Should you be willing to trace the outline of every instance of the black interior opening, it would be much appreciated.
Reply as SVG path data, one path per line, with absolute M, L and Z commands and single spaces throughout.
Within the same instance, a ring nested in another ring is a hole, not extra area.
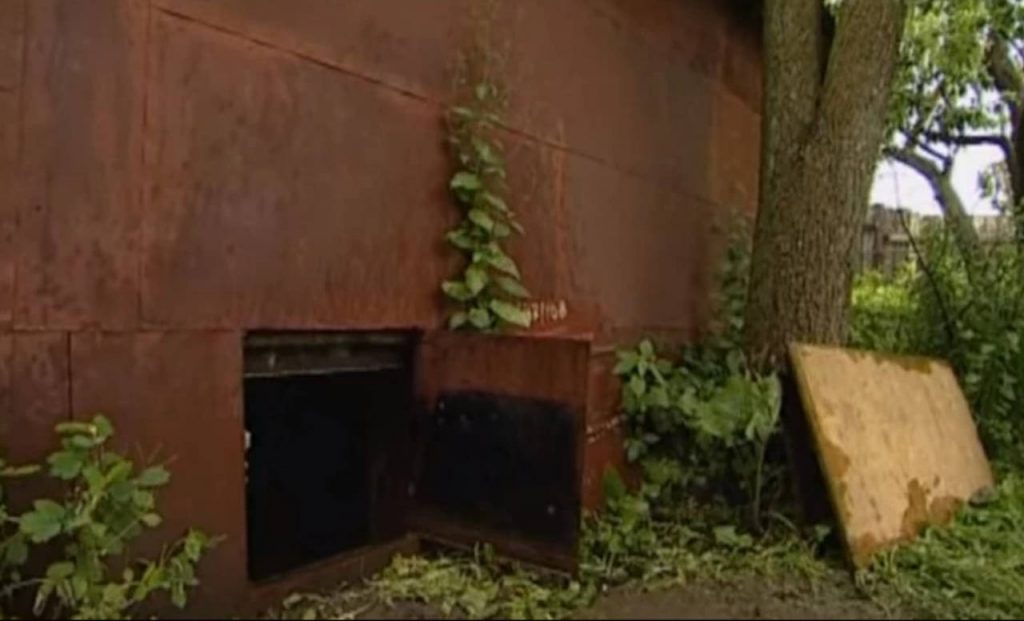
M 247 460 L 248 571 L 251 580 L 263 580 L 348 551 L 401 537 L 405 528 L 413 399 L 412 354 L 415 336 L 407 333 L 258 333 L 246 337 L 244 395 Z
M 461 391 L 441 395 L 429 419 L 417 491 L 417 503 L 435 516 L 451 517 L 505 536 L 572 551 L 576 549 L 581 513 L 577 418 L 567 405 L 555 402 L 483 392 Z

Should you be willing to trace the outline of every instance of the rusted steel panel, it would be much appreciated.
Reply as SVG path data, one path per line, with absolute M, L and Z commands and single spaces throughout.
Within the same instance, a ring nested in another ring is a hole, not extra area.
M 541 2 L 505 3 L 508 14 L 501 20 L 511 39 L 507 72 L 513 123 L 525 131 L 567 146 L 573 151 L 607 163 L 613 168 L 638 175 L 664 186 L 675 185 L 694 195 L 707 195 L 707 169 L 705 153 L 711 111 L 710 80 L 690 68 L 687 59 L 650 44 L 647 31 L 638 27 L 626 27 L 609 18 L 588 2 Z
M 12 320 L 14 288 L 14 250 L 12 245 L 16 219 L 16 209 L 20 188 L 20 174 L 16 169 L 19 140 L 20 89 L 24 43 L 25 0 L 5 0 L 0 3 L 0 326 L 9 326 Z
M 357 327 L 430 326 L 439 321 L 439 284 L 449 273 L 455 256 L 443 247 L 443 234 L 457 217 L 445 193 L 448 170 L 438 109 L 334 70 L 173 17 L 154 18 L 153 35 L 157 58 L 149 115 L 154 144 L 151 194 L 145 220 L 143 314 L 149 325 L 288 327 L 346 326 Z
M 0 456 L 8 460 L 12 457 L 11 452 L 16 439 L 14 431 L 15 422 L 13 408 L 12 384 L 11 384 L 13 360 L 13 336 L 8 333 L 0 333 Z
M 725 32 L 729 17 L 729 11 L 723 9 L 721 0 L 676 2 L 665 2 L 661 0 L 610 0 L 603 3 L 594 3 L 598 7 L 605 6 L 610 18 L 627 24 L 641 31 L 647 44 L 679 57 L 686 62 L 687 66 L 712 79 L 718 76 L 722 68 L 726 43 Z
M 574 276 L 578 284 L 577 297 L 593 301 L 604 313 L 604 330 L 622 326 L 646 330 L 662 328 L 687 332 L 692 329 L 694 311 L 702 294 L 702 271 L 706 266 L 702 237 L 707 236 L 714 213 L 713 206 L 698 199 L 664 190 L 642 179 L 620 173 L 603 165 L 577 157 L 571 157 L 567 176 L 567 199 L 572 216 L 576 260 Z
M 629 485 L 637 484 L 641 480 L 636 468 L 626 462 L 623 446 L 625 438 L 622 427 L 615 425 L 602 428 L 587 437 L 584 452 L 581 495 L 583 507 L 588 511 L 597 512 L 604 508 L 604 478 L 609 469 L 615 472 Z
M 445 97 L 451 84 L 447 73 L 452 53 L 470 15 L 470 3 L 465 0 L 433 0 L 428 3 L 399 0 L 294 0 L 288 3 L 277 0 L 154 0 L 154 5 L 162 10 L 233 33 L 238 36 L 335 66 L 351 74 L 426 98 L 437 100 Z
M 14 282 L 15 266 L 14 240 L 16 225 L 16 210 L 21 190 L 21 180 L 16 167 L 18 143 L 18 119 L 19 101 L 17 91 L 5 92 L 0 89 L 0 327 L 10 327 L 13 315 Z
M 90 2 L 34 0 L 28 3 L 27 53 L 23 99 L 23 172 L 28 191 L 19 207 L 19 227 L 15 241 L 19 260 L 15 324 L 20 328 L 99 326 L 115 328 L 134 326 L 137 303 L 137 264 L 134 250 L 138 210 L 135 205 L 132 182 L 141 150 L 136 140 L 141 123 L 145 7 L 130 0 L 101 0 Z
M 570 294 L 571 250 L 568 233 L 569 226 L 564 201 L 564 182 L 566 155 L 562 150 L 550 148 L 520 136 L 506 134 L 499 136 L 506 149 L 509 192 L 507 198 L 509 204 L 515 211 L 526 232 L 522 235 L 511 237 L 506 245 L 509 253 L 517 260 L 523 279 L 535 300 L 552 301 L 563 300 Z M 457 210 L 457 206 L 451 204 L 448 209 Z
M 441 391 L 487 391 L 516 396 L 554 401 L 566 404 L 584 414 L 587 402 L 587 366 L 589 358 L 589 339 L 554 338 L 507 335 L 481 335 L 462 333 L 438 332 L 429 334 L 423 339 L 420 357 L 422 395 L 432 402 Z
M 41 464 L 58 445 L 54 432 L 55 425 L 69 419 L 67 350 L 68 338 L 65 333 L 0 334 L 0 434 L 0 450 L 10 462 L 22 464 L 32 463 Z M 35 497 L 55 495 L 60 490 L 49 482 L 35 478 L 27 481 L 13 481 L 6 485 L 10 491 L 11 503 L 15 510 L 25 509 Z
M 759 113 L 723 87 L 716 87 L 712 139 L 710 143 L 709 156 L 712 172 L 712 200 L 725 212 L 732 210 L 752 216 L 756 213 L 759 190 L 759 172 L 761 121 Z
M 722 75 L 722 80 L 727 89 L 742 100 L 751 109 L 759 114 L 762 107 L 763 89 L 763 60 L 760 24 L 748 18 L 744 20 L 733 20 L 728 31 L 726 55 Z
M 614 347 L 604 346 L 593 350 L 588 367 L 589 378 L 588 385 L 587 427 L 589 433 L 612 422 L 619 415 L 620 393 L 620 382 L 613 372 L 617 360 Z
M 23 36 L 25 21 L 25 0 L 4 0 L 0 5 L 0 92 L 9 92 L 17 90 L 20 84 L 22 64 Z
M 7 440 L 10 457 L 16 461 L 38 461 L 44 459 L 57 444 L 53 428 L 57 423 L 70 417 L 68 399 L 68 336 L 64 333 L 34 333 L 30 334 L 15 334 L 9 337 L 12 346 L 9 370 L 10 398 L 12 416 L 0 421 L 3 431 L 0 435 Z
M 116 445 L 139 463 L 152 459 L 168 463 L 173 479 L 158 497 L 158 507 L 165 523 L 142 543 L 140 553 L 155 553 L 161 545 L 193 526 L 227 538 L 203 561 L 200 574 L 201 583 L 188 614 L 224 613 L 226 601 L 236 605 L 246 590 L 244 433 L 240 388 L 242 373 L 241 334 L 230 332 L 124 334 L 79 333 L 72 336 L 72 363 L 75 419 L 87 420 L 98 412 L 106 413 L 117 429 Z
M 575 445 L 575 454 L 565 455 L 570 462 L 554 459 L 539 446 L 535 455 L 549 463 L 563 498 L 579 499 L 582 471 L 590 342 L 583 339 L 437 333 L 424 338 L 420 360 L 420 387 L 424 416 L 417 424 L 423 444 L 417 454 L 417 483 L 425 487 L 417 492 L 418 508 L 413 522 L 419 531 L 442 540 L 470 543 L 481 541 L 493 544 L 498 551 L 566 569 L 576 566 L 576 534 L 555 529 L 568 514 L 556 511 L 556 503 L 547 496 L 553 491 L 539 486 L 536 498 L 523 486 L 521 478 L 507 468 L 526 455 L 506 455 L 516 444 L 540 434 L 559 444 Z M 465 468 L 484 467 L 488 472 L 466 477 L 472 488 L 485 484 L 507 486 L 509 495 L 516 498 L 524 520 L 531 519 L 531 529 L 511 527 L 464 497 L 463 490 L 447 489 L 437 473 L 458 471 L 461 459 Z M 493 467 L 476 465 L 481 446 L 459 453 L 437 454 L 462 434 L 498 451 Z M 547 504 L 547 515 L 538 519 Z
M 651 0 L 629 2 L 610 9 L 607 2 L 509 0 L 496 4 L 496 47 L 504 49 L 508 62 L 505 71 L 511 99 L 508 117 L 512 127 L 666 183 L 681 183 L 702 196 L 707 191 L 703 152 L 710 115 L 710 71 L 717 71 L 721 54 L 721 10 L 709 0 L 700 3 L 700 10 L 669 10 L 676 24 L 686 25 L 687 37 L 663 29 L 651 30 L 631 22 L 634 16 L 647 21 L 667 3 Z M 238 36 L 327 63 L 369 81 L 435 101 L 449 99 L 451 71 L 460 41 L 466 40 L 481 5 L 470 0 L 412 3 L 399 0 L 338 3 L 322 0 L 282 3 L 275 0 L 230 0 L 210 3 L 199 0 L 156 0 L 162 9 L 233 32 Z

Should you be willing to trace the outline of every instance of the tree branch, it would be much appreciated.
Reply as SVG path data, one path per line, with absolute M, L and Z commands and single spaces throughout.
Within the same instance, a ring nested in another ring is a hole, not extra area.
M 928 181 L 936 195 L 939 198 L 938 182 L 942 175 L 942 171 L 939 166 L 927 158 L 915 152 L 909 148 L 904 148 L 886 147 L 883 152 L 886 157 L 893 159 L 911 168 L 917 172 Z
M 946 220 L 953 233 L 969 267 L 968 274 L 980 249 L 980 242 L 974 224 L 953 185 L 949 168 L 944 170 L 927 158 L 909 148 L 898 148 L 890 147 L 883 150 L 886 156 L 899 162 L 914 170 L 928 182 L 932 189 L 936 200 L 942 210 Z
M 930 131 L 922 133 L 922 137 L 930 142 L 941 142 L 961 146 L 997 146 L 1007 154 L 1012 148 L 1009 140 L 1005 135 L 999 134 L 955 134 L 947 132 L 941 132 Z

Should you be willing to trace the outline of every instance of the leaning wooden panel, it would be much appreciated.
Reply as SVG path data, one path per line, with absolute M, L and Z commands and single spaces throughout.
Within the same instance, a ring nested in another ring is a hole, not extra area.
M 876 551 L 916 536 L 925 525 L 948 522 L 958 507 L 994 481 L 965 398 L 950 367 L 944 362 L 816 346 L 792 345 L 790 351 L 800 391 L 837 517 L 854 564 L 862 568 Z

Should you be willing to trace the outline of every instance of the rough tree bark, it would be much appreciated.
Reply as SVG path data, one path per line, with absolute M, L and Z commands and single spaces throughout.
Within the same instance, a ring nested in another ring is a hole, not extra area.
M 832 39 L 828 35 L 829 15 L 821 0 L 765 0 L 765 88 L 761 196 L 754 238 L 751 279 L 746 322 L 747 353 L 756 368 L 771 369 L 782 367 L 789 342 L 841 343 L 845 337 L 854 252 L 865 215 L 873 173 L 885 135 L 886 115 L 906 17 L 905 0 L 846 0 L 839 7 Z

